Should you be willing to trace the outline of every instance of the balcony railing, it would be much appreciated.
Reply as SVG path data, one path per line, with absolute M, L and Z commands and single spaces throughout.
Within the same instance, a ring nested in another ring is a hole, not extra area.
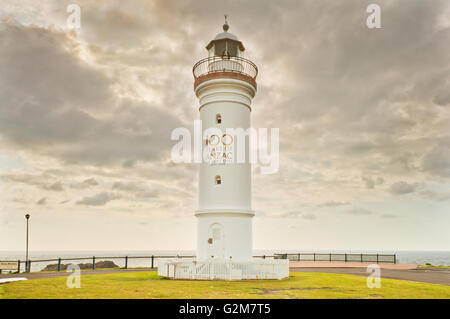
M 256 87 L 256 78 L 258 73 L 258 69 L 256 65 L 251 61 L 241 57 L 223 57 L 213 56 L 201 60 L 194 65 L 193 69 L 193 73 L 195 81 L 195 85 L 200 83 L 203 77 L 216 74 L 230 73 L 230 75 L 237 74 L 235 75 L 240 75 L 242 79 L 247 80 Z

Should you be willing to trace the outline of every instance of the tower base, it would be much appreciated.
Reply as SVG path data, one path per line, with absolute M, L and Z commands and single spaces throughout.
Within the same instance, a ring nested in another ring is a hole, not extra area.
M 199 261 L 195 260 L 193 261 L 180 260 L 160 261 L 158 265 L 158 275 L 172 279 L 199 280 L 250 280 L 273 279 L 284 279 L 289 277 L 289 260 L 285 259 L 252 259 L 247 261 L 215 260 Z

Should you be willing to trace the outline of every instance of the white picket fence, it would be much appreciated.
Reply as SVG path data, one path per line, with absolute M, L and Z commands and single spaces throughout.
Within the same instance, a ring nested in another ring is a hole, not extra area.
M 271 259 L 267 260 L 261 259 L 253 259 L 255 260 L 239 262 L 238 261 L 220 260 L 196 261 L 175 260 L 161 261 L 158 267 L 158 275 L 174 279 L 203 280 L 237 280 L 278 279 L 289 278 L 289 261 L 281 259 Z

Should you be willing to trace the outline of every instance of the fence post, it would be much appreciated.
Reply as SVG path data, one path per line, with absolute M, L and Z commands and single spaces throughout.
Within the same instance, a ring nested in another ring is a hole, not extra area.
M 396 264 L 396 254 L 394 254 L 394 264 Z
M 152 255 L 151 258 L 151 267 L 153 270 L 154 266 L 154 255 Z
M 316 259 L 316 255 L 317 254 L 313 253 L 313 260 L 315 263 Z
M 267 256 L 263 255 L 263 259 L 267 258 L 265 257 Z
M 18 262 L 18 268 L 17 272 L 20 273 L 20 263 L 21 263 L 19 259 Z
M 376 261 L 378 265 L 379 262 L 379 254 L 377 252 L 377 258 Z
M 333 261 L 332 260 L 332 255 L 330 252 L 329 257 L 329 262 Z
M 361 263 L 363 262 L 363 255 L 362 253 L 360 257 Z
M 299 262 L 301 258 L 300 257 L 301 254 L 299 252 L 298 256 L 298 260 Z
M 59 272 L 61 269 L 61 258 L 58 258 L 58 262 L 57 271 Z
M 93 258 L 92 269 L 95 270 L 95 256 L 93 256 Z
M 127 269 L 128 263 L 128 256 L 125 256 L 125 269 Z
M 28 271 L 26 272 L 31 272 L 31 260 L 29 260 L 28 265 Z
M 345 262 L 347 262 L 347 253 L 345 253 Z

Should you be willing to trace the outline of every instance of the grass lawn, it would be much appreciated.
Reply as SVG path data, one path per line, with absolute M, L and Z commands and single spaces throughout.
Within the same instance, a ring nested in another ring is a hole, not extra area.
M 427 263 L 428 264 L 420 265 L 419 264 L 419 268 L 428 268 L 426 267 L 431 268 L 429 267 L 434 268 L 434 267 L 441 268 L 450 268 L 450 266 L 444 265 L 434 265 Z
M 136 272 L 132 273 L 104 274 L 100 275 L 81 275 L 81 289 L 69 289 L 66 285 L 67 277 L 61 277 L 50 279 L 40 279 L 10 283 L 0 286 L 0 298 L 450 298 L 450 286 L 439 285 L 389 279 L 381 279 L 382 287 L 369 289 L 366 284 L 366 278 L 350 275 L 293 272 L 287 280 L 238 281 L 234 282 L 220 281 L 188 281 L 170 280 L 159 277 L 156 272 Z

